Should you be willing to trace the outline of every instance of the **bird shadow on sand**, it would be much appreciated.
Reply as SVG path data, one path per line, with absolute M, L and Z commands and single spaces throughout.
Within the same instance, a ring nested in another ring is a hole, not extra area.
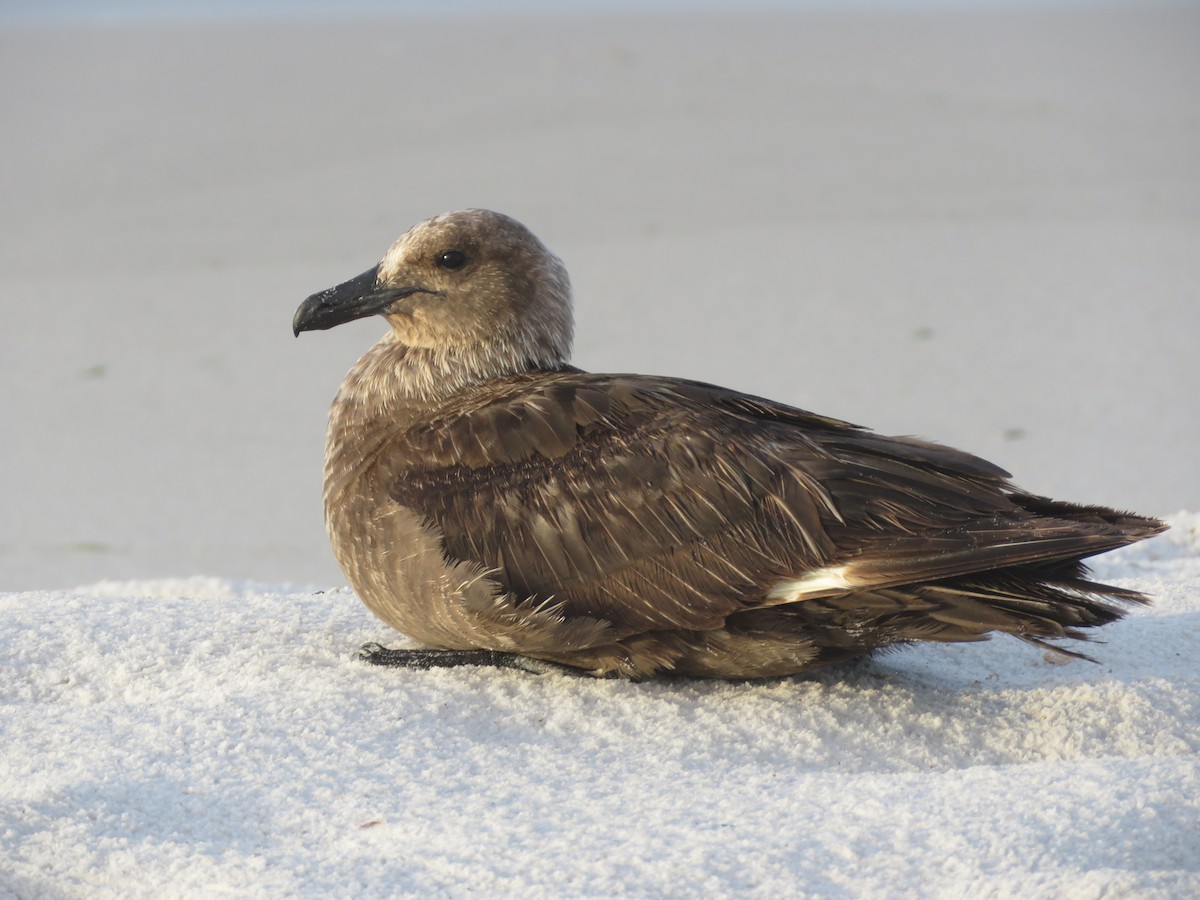
M 445 701 L 427 727 L 436 727 L 448 744 L 487 743 L 498 752 L 544 754 L 553 759 L 573 758 L 585 749 L 601 764 L 620 765 L 635 734 L 642 753 L 697 772 L 736 763 L 785 772 L 919 772 L 1117 757 L 1134 758 L 1195 752 L 1199 731 L 1194 708 L 1195 636 L 1200 627 L 1200 613 L 1169 616 L 1135 615 L 1109 630 L 1110 643 L 1088 647 L 1101 663 L 1072 659 L 1050 662 L 1047 651 L 1006 637 L 971 645 L 907 647 L 862 661 L 789 678 L 731 681 L 657 677 L 638 682 L 479 668 L 421 672 L 365 668 L 362 677 L 393 681 L 414 698 L 429 692 Z M 403 728 L 420 727 L 409 708 Z

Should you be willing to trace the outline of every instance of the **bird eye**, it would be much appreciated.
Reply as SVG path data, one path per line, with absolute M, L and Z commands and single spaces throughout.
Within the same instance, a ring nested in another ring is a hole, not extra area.
M 437 264 L 444 269 L 453 270 L 457 270 L 463 267 L 467 260 L 466 254 L 461 251 L 452 249 L 442 252 L 437 258 Z

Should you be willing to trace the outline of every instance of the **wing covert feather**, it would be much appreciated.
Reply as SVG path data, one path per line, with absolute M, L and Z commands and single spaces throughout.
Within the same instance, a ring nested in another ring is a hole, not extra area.
M 402 436 L 404 456 L 419 463 L 402 471 L 393 483 L 392 498 L 418 511 L 439 528 L 451 558 L 472 559 L 498 571 L 494 578 L 519 597 L 553 598 L 572 613 L 600 616 L 631 632 L 664 628 L 708 628 L 765 596 L 764 584 L 800 566 L 819 565 L 834 549 L 823 530 L 819 496 L 797 481 L 799 471 L 770 458 L 769 442 L 746 417 L 699 407 L 692 398 L 671 395 L 651 379 L 569 373 L 544 379 L 534 390 L 524 384 L 483 404 L 470 397 L 429 426 Z
M 625 634 L 668 628 L 715 628 L 730 614 L 755 606 L 786 601 L 768 596 L 773 585 L 834 564 L 855 575 L 854 587 L 919 582 L 1115 545 L 1117 531 L 1099 522 L 1091 535 L 1076 520 L 1056 519 L 1006 482 L 1006 472 L 972 455 L 921 440 L 879 436 L 852 425 L 710 385 L 642 376 L 596 375 L 570 370 L 517 377 L 462 396 L 427 425 L 398 436 L 393 450 L 408 462 L 395 477 L 391 496 L 440 528 L 448 558 L 474 560 L 495 571 L 495 579 L 520 599 L 561 602 L 567 614 L 604 618 Z

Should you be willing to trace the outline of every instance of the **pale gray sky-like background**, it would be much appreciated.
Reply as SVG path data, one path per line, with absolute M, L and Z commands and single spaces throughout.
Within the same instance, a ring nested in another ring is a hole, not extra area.
M 845 12 L 812 3 L 688 14 L 667 3 L 646 14 L 504 3 L 504 14 L 402 4 L 396 17 L 361 3 L 340 19 L 326 6 L 236 5 L 256 15 L 227 22 L 219 4 L 0 4 L 0 197 L 0 295 L 5 313 L 0 362 L 7 397 L 0 455 L 0 588 L 61 587 L 114 578 L 202 575 L 327 585 L 342 581 L 322 533 L 320 470 L 326 408 L 344 371 L 383 329 L 375 320 L 293 340 L 290 316 L 305 295 L 365 269 L 414 221 L 462 205 L 493 207 L 522 219 L 567 261 L 577 293 L 576 363 L 588 369 L 672 374 L 724 384 L 894 433 L 912 433 L 965 448 L 1001 463 L 1029 490 L 1163 514 L 1200 505 L 1196 464 L 1200 258 L 1200 11 L 1194 6 L 886 3 Z
M 290 18 L 313 16 L 324 18 L 407 15 L 554 14 L 581 12 L 643 12 L 692 13 L 700 11 L 737 12 L 783 11 L 788 12 L 851 10 L 867 12 L 890 11 L 943 11 L 997 9 L 1024 10 L 1076 8 L 1081 9 L 1139 5 L 1140 0 L 747 0 L 741 3 L 728 0 L 556 0 L 363 0 L 156 0 L 6 0 L 0 6 L 0 21 L 46 22 L 93 21 L 121 22 L 211 19 Z M 1187 0 L 1176 0 L 1176 5 L 1184 6 Z

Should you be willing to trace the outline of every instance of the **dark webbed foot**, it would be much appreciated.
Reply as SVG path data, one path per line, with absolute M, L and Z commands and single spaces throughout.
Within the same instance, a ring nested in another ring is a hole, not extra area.
M 355 658 L 372 665 L 421 669 L 441 668 L 460 666 L 489 666 L 514 669 L 537 674 L 552 672 L 576 675 L 584 674 L 580 669 L 523 656 L 517 653 L 487 650 L 390 649 L 374 642 L 363 644 L 356 652 Z

